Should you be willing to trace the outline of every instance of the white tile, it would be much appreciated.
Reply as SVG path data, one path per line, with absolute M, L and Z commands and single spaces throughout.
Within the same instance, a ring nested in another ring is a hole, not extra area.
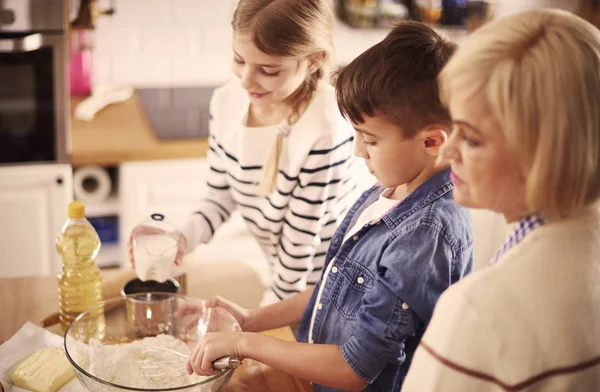
M 215 27 L 213 28 L 207 28 L 204 30 L 203 41 L 203 51 L 209 53 L 221 53 L 226 54 L 231 57 L 232 49 L 231 50 L 232 40 L 232 36 L 233 32 L 231 27 Z
M 171 77 L 173 84 L 178 85 L 184 85 L 189 83 L 193 84 L 202 80 L 202 76 L 205 71 L 203 63 L 207 60 L 202 56 L 197 54 L 195 55 L 182 55 L 174 56 L 172 60 Z
M 209 59 L 205 56 L 201 55 L 182 55 L 173 57 L 171 76 L 172 83 L 179 86 L 192 85 L 208 86 L 221 85 L 233 77 L 230 61 L 215 58 Z
M 166 55 L 179 54 L 203 53 L 202 29 L 198 28 L 180 27 L 148 27 L 141 30 L 141 50 L 145 53 L 153 53 Z
M 96 28 L 93 33 L 93 39 L 92 37 L 94 52 L 98 52 L 102 57 L 106 56 L 110 56 L 112 53 L 112 48 L 113 44 L 112 39 L 112 35 L 113 31 L 112 26 L 110 19 L 105 19 L 101 21 L 99 19 L 96 24 Z
M 111 33 L 111 51 L 114 56 L 129 55 L 133 53 L 140 53 L 142 50 L 141 27 L 130 26 L 132 27 L 113 27 Z
M 370 47 L 384 39 L 389 30 L 385 29 L 375 29 L 371 30 L 359 29 L 354 29 L 338 21 L 334 27 L 334 40 L 336 52 L 336 59 L 338 63 L 344 65 L 348 63 Z
M 100 84 L 112 84 L 112 75 L 111 58 L 107 56 L 101 57 L 95 51 L 93 54 L 92 77 L 93 75 L 93 86 L 96 86 Z
M 157 25 L 170 25 L 172 21 L 172 0 L 119 0 L 117 3 L 117 12 L 113 17 L 113 21 L 115 25 L 124 26 L 131 26 L 131 24 L 156 26 Z
M 233 14 L 233 8 L 231 3 L 226 0 L 173 0 L 173 19 L 176 24 L 187 24 L 201 26 L 217 26 L 230 24 Z
M 174 38 L 171 44 L 171 53 L 178 54 L 200 54 L 204 51 L 203 44 L 204 46 L 203 39 L 204 29 L 197 27 L 174 27 L 172 30 Z
M 144 53 L 170 55 L 173 51 L 172 45 L 175 40 L 175 35 L 173 27 L 142 27 L 140 33 L 140 37 L 141 51 Z
M 94 34 L 96 35 L 110 33 L 111 30 L 113 25 L 113 18 L 109 16 L 102 16 L 98 18 L 94 21 L 95 27 Z
M 178 25 L 201 26 L 201 22 L 205 11 L 202 2 L 197 0 L 173 0 L 172 13 L 173 11 L 173 23 Z
M 115 56 L 112 60 L 112 71 L 114 84 L 128 84 L 136 87 L 149 86 L 168 86 L 171 82 L 171 57 L 151 54 L 133 54 L 128 56 L 124 55 L 120 56 Z
M 208 25 L 213 25 L 217 26 L 224 25 L 230 25 L 232 21 L 233 16 L 234 8 L 231 3 L 227 1 L 213 0 L 201 0 L 204 5 L 203 21 L 207 22 Z

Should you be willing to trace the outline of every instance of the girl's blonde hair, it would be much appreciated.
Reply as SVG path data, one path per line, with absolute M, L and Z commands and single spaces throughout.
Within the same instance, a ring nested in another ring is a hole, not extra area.
M 526 199 L 529 210 L 551 219 L 563 218 L 598 200 L 600 196 L 600 31 L 584 20 L 567 12 L 555 10 L 537 10 L 502 18 L 475 31 L 451 59 L 440 75 L 441 96 L 446 105 L 452 98 L 452 93 L 459 89 L 473 95 L 483 91 L 491 109 L 491 114 L 500 126 L 514 159 L 518 162 L 526 177 Z
M 311 100 L 321 80 L 328 81 L 334 60 L 333 27 L 334 14 L 326 0 L 240 0 L 234 14 L 232 24 L 234 31 L 252 35 L 254 43 L 258 49 L 265 53 L 273 56 L 302 58 L 313 54 L 324 53 L 325 58 L 321 65 L 315 72 L 309 73 L 304 81 L 289 99 L 292 109 L 292 113 L 288 119 L 288 125 L 292 125 L 299 119 Z M 267 195 L 274 191 L 279 168 L 279 160 L 283 146 L 283 139 L 287 133 L 285 128 L 278 132 L 276 141 L 263 169 L 263 178 L 260 184 L 260 194 Z

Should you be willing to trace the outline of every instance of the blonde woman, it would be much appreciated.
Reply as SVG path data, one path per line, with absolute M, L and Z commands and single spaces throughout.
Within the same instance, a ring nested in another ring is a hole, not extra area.
M 462 391 L 596 391 L 600 385 L 600 212 L 598 208 L 600 191 L 600 31 L 582 19 L 564 11 L 540 10 L 510 16 L 482 28 L 466 41 L 440 75 L 443 98 L 449 107 L 455 128 L 442 154 L 452 162 L 455 201 L 462 205 L 501 212 L 516 228 L 491 262 L 492 266 L 457 283 L 443 294 L 415 356 L 402 391 Z
M 338 111 L 333 87 L 327 83 L 334 58 L 332 30 L 333 14 L 326 0 L 240 0 L 233 18 L 233 72 L 239 78 L 216 90 L 210 104 L 211 117 L 208 159 L 210 170 L 205 193 L 195 208 L 190 220 L 182 229 L 184 236 L 178 261 L 184 253 L 191 252 L 198 244 L 208 242 L 235 209 L 239 209 L 251 233 L 261 246 L 271 266 L 273 284 L 265 293 L 263 303 L 272 303 L 304 290 L 318 281 L 328 246 L 339 219 L 353 201 L 350 171 L 353 147 L 353 129 Z

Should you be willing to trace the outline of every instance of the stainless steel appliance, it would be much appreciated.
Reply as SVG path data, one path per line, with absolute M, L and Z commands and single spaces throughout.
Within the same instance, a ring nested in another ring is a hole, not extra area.
M 25 162 L 67 162 L 69 153 L 68 125 L 67 64 L 67 19 L 66 0 L 0 0 L 0 164 L 11 164 Z

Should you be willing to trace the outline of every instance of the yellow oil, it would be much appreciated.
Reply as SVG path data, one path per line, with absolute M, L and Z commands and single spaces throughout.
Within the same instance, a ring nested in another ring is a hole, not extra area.
M 101 272 L 95 263 L 95 259 L 100 249 L 100 240 L 94 228 L 84 217 L 76 219 L 69 219 L 65 224 L 56 242 L 56 247 L 63 260 L 62 270 L 58 273 L 58 290 L 60 321 L 61 326 L 64 332 L 72 321 L 82 312 L 94 307 L 95 312 L 85 319 L 86 333 L 89 337 L 101 337 L 105 329 L 104 314 L 103 308 L 96 306 L 103 300 Z

